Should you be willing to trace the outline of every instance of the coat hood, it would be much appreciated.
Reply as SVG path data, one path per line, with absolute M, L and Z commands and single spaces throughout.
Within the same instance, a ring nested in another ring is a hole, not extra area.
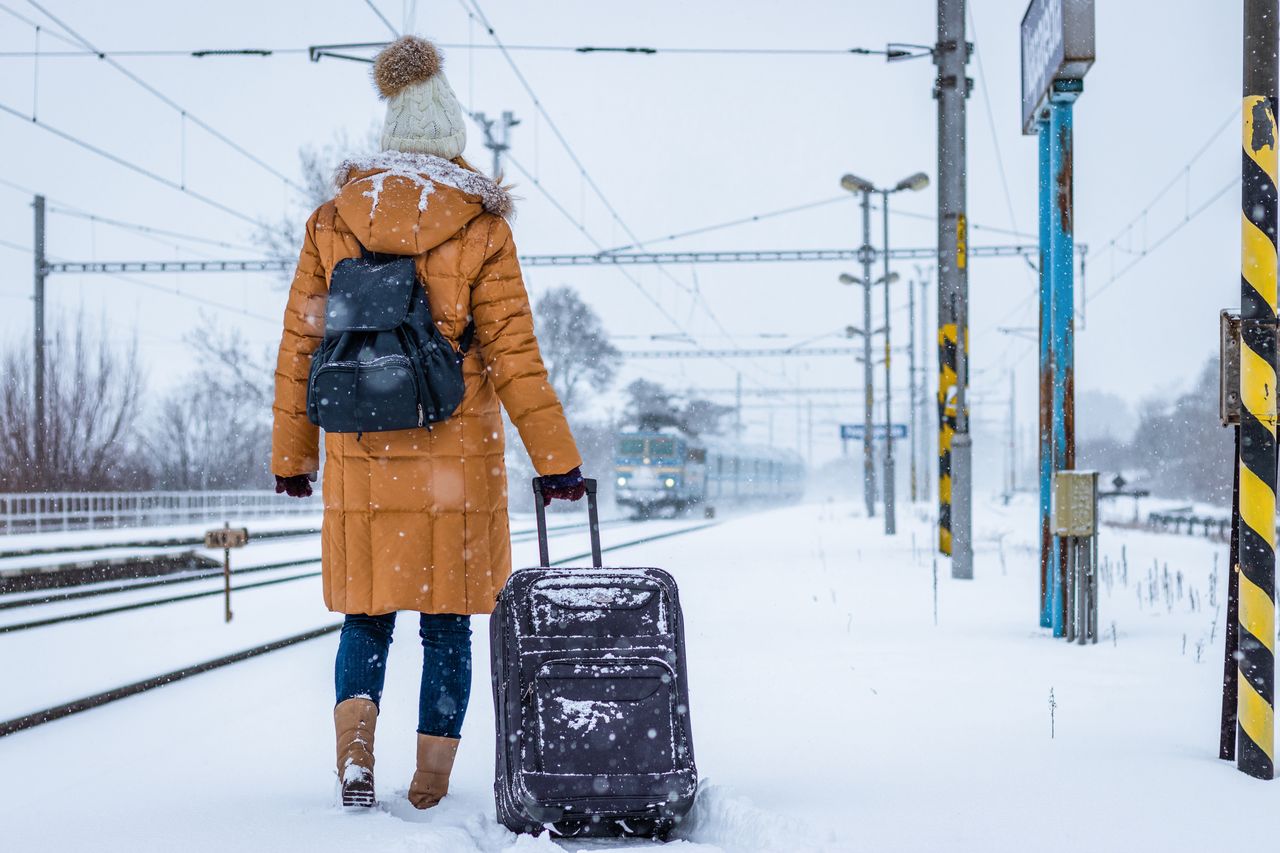
M 433 155 L 385 151 L 370 156 L 348 159 L 335 172 L 336 210 L 364 247 L 374 252 L 404 255 L 416 255 L 429 251 L 452 237 L 469 222 L 484 211 L 507 218 L 513 213 L 513 203 L 508 193 L 489 178 Z

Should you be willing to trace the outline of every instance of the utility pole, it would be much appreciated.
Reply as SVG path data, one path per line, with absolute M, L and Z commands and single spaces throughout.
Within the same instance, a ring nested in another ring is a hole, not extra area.
M 923 361 L 921 368 L 922 374 L 917 404 L 920 408 L 920 416 L 918 420 L 920 430 L 919 453 L 921 460 L 927 460 L 929 447 L 928 438 L 932 431 L 925 425 L 934 422 L 928 417 L 927 406 L 928 397 L 927 388 L 927 379 L 928 369 L 923 365 L 928 363 Z M 920 342 L 922 358 L 928 350 L 927 337 L 930 326 L 928 322 L 928 290 L 929 282 L 926 276 L 920 274 Z M 932 499 L 932 477 L 926 474 L 922 484 L 922 498 L 927 501 Z
M 33 364 L 34 418 L 33 451 L 36 481 L 42 484 L 47 459 L 45 444 L 47 429 L 45 406 L 45 284 L 47 274 L 45 224 L 45 196 L 36 194 L 33 201 L 34 215 L 34 286 Z
M 484 145 L 493 153 L 493 169 L 492 176 L 496 179 L 502 174 L 501 163 L 502 156 L 510 147 L 510 129 L 520 124 L 520 120 L 515 118 L 512 111 L 504 111 L 501 116 L 501 127 L 499 133 L 494 133 L 494 126 L 499 121 L 487 118 L 484 112 L 475 113 L 474 118 L 482 128 L 485 135 Z
M 1074 367 L 1074 304 L 1073 129 L 1073 106 L 1083 87 L 1083 79 L 1054 79 L 1049 97 L 1050 177 L 1049 231 L 1050 241 L 1048 254 L 1051 289 L 1052 326 L 1051 337 L 1053 435 L 1052 439 L 1053 473 L 1075 470 Z M 1052 628 L 1056 637 L 1065 637 L 1070 614 L 1066 610 L 1066 586 L 1069 552 L 1065 542 L 1058 540 L 1054 548 L 1056 559 L 1050 566 L 1055 572 L 1052 585 Z
M 883 471 L 883 488 L 885 515 L 885 535 L 896 535 L 895 480 L 895 464 L 893 455 L 891 359 L 891 324 L 890 291 L 892 281 L 889 268 L 889 214 L 888 209 L 890 190 L 882 190 L 883 283 L 884 307 L 885 428 Z
M 966 191 L 966 102 L 971 86 L 967 71 L 970 47 L 965 38 L 965 0 L 937 0 L 937 42 L 932 53 L 937 72 L 933 93 L 938 105 L 938 246 L 940 354 L 939 398 L 940 441 L 940 550 L 952 556 L 952 577 L 964 579 L 973 578 L 971 512 L 971 444 L 966 407 L 968 373 Z M 947 415 L 953 399 L 955 416 Z
M 864 429 L 863 444 L 864 466 L 864 496 L 868 517 L 875 517 L 875 476 L 873 454 L 873 407 L 874 403 L 873 368 L 871 353 L 871 339 L 872 331 L 871 308 L 872 265 L 874 253 L 871 243 L 870 204 L 871 188 L 864 188 L 862 194 L 863 243 L 859 250 L 863 271 L 862 279 L 864 311 L 863 330 L 864 354 L 863 358 L 864 376 Z
M 1040 626 L 1046 628 L 1054 627 L 1053 605 L 1057 560 L 1051 521 L 1051 497 L 1054 453 L 1053 422 L 1053 353 L 1052 272 L 1050 266 L 1050 208 L 1052 203 L 1050 169 L 1050 128 L 1046 109 L 1038 123 L 1039 159 L 1038 163 L 1039 235 L 1041 249 L 1039 255 L 1039 424 L 1038 442 L 1040 569 Z
M 736 377 L 735 396 L 735 441 L 741 444 L 742 438 L 742 374 L 739 372 Z
M 1237 769 L 1251 776 L 1269 780 L 1274 777 L 1275 591 L 1276 480 L 1277 472 L 1276 334 L 1277 272 L 1277 129 L 1275 113 L 1277 100 L 1278 0 L 1244 0 L 1241 312 L 1240 420 L 1238 450 L 1239 488 L 1233 514 L 1239 521 L 1239 564 L 1230 570 L 1238 573 Z
M 909 410 L 909 429 L 908 446 L 910 450 L 910 490 L 911 500 L 913 504 L 918 500 L 917 483 L 917 465 L 916 442 L 917 423 L 916 414 L 917 399 L 916 372 L 916 334 L 915 311 L 915 281 L 910 281 L 907 286 L 908 294 L 909 341 L 908 352 L 909 363 L 908 367 L 909 379 L 908 388 Z
M 807 403 L 807 426 L 808 430 L 807 443 L 807 450 L 808 464 L 811 469 L 814 467 L 814 460 L 813 437 L 814 433 L 813 426 L 813 402 L 810 398 Z
M 1083 78 L 1094 62 L 1094 0 L 1031 0 L 1020 24 L 1022 63 L 1021 108 L 1023 134 L 1039 136 L 1039 230 L 1040 254 L 1039 385 L 1040 532 L 1041 546 L 1040 624 L 1058 637 L 1068 636 L 1072 623 L 1067 607 L 1068 570 L 1073 563 L 1074 538 L 1057 536 L 1051 528 L 1052 495 L 1060 474 L 1075 469 L 1074 413 L 1074 309 L 1073 106 L 1083 89 Z M 1064 473 L 1064 482 L 1074 482 Z
M 1009 465 L 1008 492 L 1011 499 L 1016 490 L 1017 446 L 1016 419 L 1016 372 L 1014 368 L 1010 368 L 1009 375 Z

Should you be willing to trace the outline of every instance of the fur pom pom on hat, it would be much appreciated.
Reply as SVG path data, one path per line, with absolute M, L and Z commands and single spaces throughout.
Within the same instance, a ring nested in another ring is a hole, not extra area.
M 403 36 L 390 44 L 375 57 L 371 75 L 381 97 L 387 101 L 387 113 L 381 140 L 382 149 L 435 155 L 447 159 L 458 157 L 466 147 L 466 131 L 462 109 L 443 72 L 443 60 L 438 48 L 431 42 L 415 36 Z
M 426 81 L 440 72 L 443 63 L 436 46 L 427 40 L 412 36 L 404 36 L 387 46 L 376 56 L 372 71 L 374 81 L 383 99 L 391 98 L 412 84 Z

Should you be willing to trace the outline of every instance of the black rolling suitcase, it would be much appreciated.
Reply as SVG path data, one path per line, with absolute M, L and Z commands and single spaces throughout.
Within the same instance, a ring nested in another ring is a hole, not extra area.
M 498 820 L 513 831 L 538 834 L 545 828 L 558 835 L 587 837 L 648 836 L 662 839 L 691 808 L 697 783 L 689 720 L 683 622 L 675 580 L 665 571 L 654 568 L 602 568 L 595 481 L 587 480 L 593 568 L 550 568 L 540 479 L 533 480 L 541 567 L 515 571 L 499 594 L 490 625 L 497 745 L 495 790 Z

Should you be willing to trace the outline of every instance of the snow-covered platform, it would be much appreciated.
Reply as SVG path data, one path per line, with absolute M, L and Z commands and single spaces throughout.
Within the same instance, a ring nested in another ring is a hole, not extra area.
M 1110 567 L 1100 606 L 1103 643 L 1071 647 L 1038 629 L 1034 506 L 979 503 L 976 580 L 951 581 L 946 561 L 937 561 L 936 625 L 931 524 L 924 506 L 900 515 L 898 536 L 885 538 L 881 519 L 862 519 L 850 504 L 813 504 L 730 519 L 702 531 L 612 552 L 607 563 L 666 566 L 678 579 L 686 612 L 694 739 L 704 783 L 696 809 L 670 849 L 694 851 L 945 851 L 1223 850 L 1277 836 L 1280 787 L 1248 779 L 1216 758 L 1226 569 L 1224 549 L 1204 540 L 1104 529 L 1100 550 Z M 475 619 L 475 685 L 451 794 L 438 809 L 418 814 L 403 798 L 412 767 L 418 651 L 414 626 L 404 618 L 394 646 L 375 750 L 381 807 L 366 814 L 344 813 L 333 800 L 332 635 L 0 739 L 0 792 L 5 850 L 418 851 L 425 853 L 603 849 L 615 845 L 514 837 L 494 823 L 492 802 L 493 714 L 488 682 L 486 620 Z M 173 656 L 166 632 L 182 631 L 170 607 L 0 636 L 7 704 L 22 708 L 28 683 L 53 697 L 53 682 L 88 683 L 84 669 L 118 664 L 121 673 L 164 672 Z M 328 623 L 316 584 L 309 581 L 239 598 L 236 619 L 268 639 Z M 185 621 L 192 633 L 215 631 L 216 608 L 207 607 Z M 517 564 L 534 560 L 533 542 L 516 544 Z M 103 653 L 109 637 L 122 645 Z

